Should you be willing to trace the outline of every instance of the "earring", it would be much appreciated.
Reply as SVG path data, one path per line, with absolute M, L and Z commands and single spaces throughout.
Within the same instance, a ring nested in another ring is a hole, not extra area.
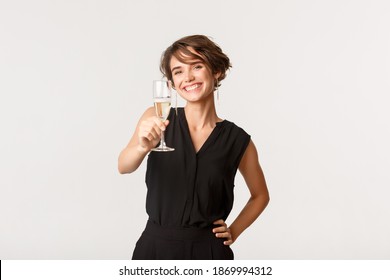
M 178 115 L 177 104 L 177 92 L 175 89 L 175 107 L 176 117 Z
M 172 81 L 170 79 L 169 81 L 170 89 L 174 91 L 175 97 L 175 108 L 176 116 L 178 115 L 177 106 L 177 92 Z
M 219 101 L 219 91 L 218 80 L 216 80 L 216 84 L 217 98 L 218 103 Z

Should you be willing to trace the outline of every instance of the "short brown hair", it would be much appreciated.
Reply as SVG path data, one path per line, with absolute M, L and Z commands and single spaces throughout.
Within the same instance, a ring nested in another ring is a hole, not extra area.
M 219 46 L 212 41 L 207 36 L 201 35 L 190 35 L 192 36 L 187 36 L 180 39 L 175 42 L 164 51 L 161 58 L 160 66 L 160 70 L 167 79 L 172 81 L 172 73 L 170 67 L 170 62 L 173 55 L 181 62 L 184 63 L 190 59 L 198 59 L 205 63 L 207 67 L 211 70 L 212 74 L 220 73 L 217 86 L 219 86 L 221 81 L 226 77 L 226 73 L 229 68 L 232 67 L 229 59 L 226 54 L 224 54 Z M 193 48 L 199 55 L 192 52 L 187 48 Z

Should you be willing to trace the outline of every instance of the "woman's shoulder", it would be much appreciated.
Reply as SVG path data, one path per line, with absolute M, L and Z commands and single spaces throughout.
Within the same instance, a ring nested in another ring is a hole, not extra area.
M 235 122 L 225 119 L 221 122 L 216 124 L 219 125 L 223 125 L 224 128 L 232 132 L 246 136 L 251 136 L 240 126 L 242 125 L 237 125 Z

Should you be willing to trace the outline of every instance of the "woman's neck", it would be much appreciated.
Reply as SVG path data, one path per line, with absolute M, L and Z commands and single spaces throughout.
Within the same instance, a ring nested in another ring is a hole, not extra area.
M 188 102 L 184 108 L 186 118 L 188 125 L 191 129 L 199 130 L 208 127 L 214 128 L 217 122 L 222 121 L 217 115 L 213 99 L 212 102 L 202 103 L 192 103 Z

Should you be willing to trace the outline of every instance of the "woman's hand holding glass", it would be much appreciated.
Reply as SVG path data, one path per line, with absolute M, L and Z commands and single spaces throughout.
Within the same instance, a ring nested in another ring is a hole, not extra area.
M 162 80 L 154 80 L 153 83 L 153 100 L 157 117 L 159 118 L 161 122 L 165 122 L 168 117 L 170 110 L 171 106 L 171 102 L 172 84 L 170 81 Z M 167 146 L 165 142 L 164 131 L 165 130 L 161 130 L 161 135 L 160 145 L 157 147 L 152 149 L 152 151 L 163 152 L 167 152 L 174 151 L 175 149 Z
M 142 152 L 157 151 L 161 151 L 165 152 L 169 151 L 173 151 L 175 149 L 169 147 L 165 144 L 164 133 L 165 129 L 169 122 L 167 118 L 169 114 L 171 105 L 171 99 L 172 85 L 170 81 L 162 80 L 154 80 L 153 83 L 153 88 L 154 116 L 149 117 L 143 120 L 140 124 L 138 130 L 138 142 L 139 144 L 138 149 Z M 159 142 L 160 142 L 160 146 L 156 147 Z
M 161 136 L 162 131 L 165 131 L 166 127 L 170 122 L 167 120 L 163 122 L 157 116 L 152 116 L 141 122 L 138 131 L 138 137 L 139 149 L 143 152 L 149 152 L 160 142 Z

